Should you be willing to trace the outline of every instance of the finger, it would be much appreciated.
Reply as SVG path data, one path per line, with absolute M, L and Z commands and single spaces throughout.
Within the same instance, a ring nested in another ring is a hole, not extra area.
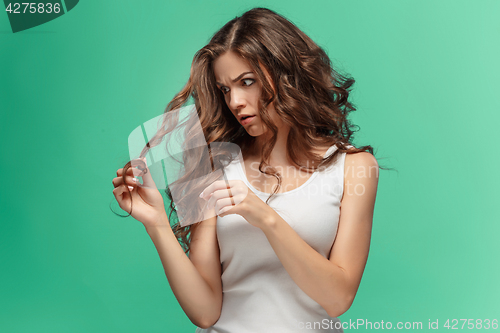
M 227 206 L 229 207 L 225 207 L 219 211 L 219 214 L 216 214 L 220 217 L 223 217 L 230 214 L 232 213 L 227 211 L 230 211 L 231 211 L 233 207 L 234 206 Z M 227 212 L 228 212 L 226 215 L 225 213 Z
M 121 208 L 127 211 L 130 209 L 130 197 L 123 194 L 127 191 L 125 186 L 119 186 L 113 190 L 113 193 L 118 203 Z
M 239 193 L 238 195 L 232 197 L 233 201 L 234 199 L 234 204 L 237 205 L 240 203 L 246 198 L 247 194 L 243 193 Z
M 211 208 L 215 208 L 217 202 L 224 199 L 228 199 L 231 203 L 235 203 L 233 198 L 230 194 L 228 189 L 221 189 L 223 190 L 218 190 L 209 196 L 207 196 L 203 199 L 207 200 L 207 206 Z
M 114 186 L 115 187 L 119 186 L 123 184 L 123 177 L 120 176 L 113 179 L 112 182 Z M 131 176 L 127 176 L 129 177 L 126 177 L 126 183 L 130 185 L 136 185 L 137 183 L 137 179 Z
M 218 212 L 218 216 L 220 214 L 222 209 L 224 209 L 228 207 L 230 208 L 233 207 L 233 204 L 230 198 L 225 198 L 223 199 L 217 200 L 217 201 L 214 208 L 215 212 Z
M 128 174 L 129 174 L 136 177 L 141 176 L 142 176 L 143 171 L 142 171 L 137 168 L 130 168 L 128 172 Z
M 118 201 L 120 202 L 121 201 L 121 197 L 122 195 L 126 190 L 125 186 L 119 186 L 114 189 L 113 188 L 113 193 L 117 200 Z
M 218 200 L 224 198 L 230 198 L 235 193 L 231 193 L 230 189 L 220 189 L 222 190 L 217 190 L 213 192 L 210 198 L 213 199 Z
M 230 188 L 218 190 L 213 192 L 213 194 L 208 197 L 208 201 L 209 200 L 213 198 L 217 200 L 224 198 L 230 198 L 233 205 L 235 205 L 243 201 L 246 197 L 248 193 L 248 188 L 246 185 L 237 183 L 239 184 L 234 184 L 234 186 Z
M 127 170 L 127 174 L 132 174 L 136 176 L 139 174 L 140 174 L 140 170 L 138 170 L 132 167 L 129 167 Z M 124 174 L 123 173 L 124 168 L 121 168 L 117 170 L 117 176 L 120 177 Z
M 218 190 L 231 188 L 231 181 L 226 182 L 225 180 L 220 180 L 214 182 L 210 185 L 204 190 L 202 192 L 200 195 L 201 198 L 207 198 L 211 195 L 212 195 L 214 191 Z
M 138 169 L 137 170 L 141 173 L 137 176 L 141 176 L 143 180 L 143 182 L 142 186 L 150 188 L 156 188 L 156 186 L 153 179 L 150 171 L 148 167 L 147 166 L 147 162 L 146 158 L 141 158 L 140 160 L 145 163 L 142 163 L 138 161 L 134 162 L 135 166 L 144 167 L 142 171 Z
M 127 176 L 126 179 L 127 186 L 128 185 L 134 186 L 138 183 L 136 178 L 131 176 Z M 123 184 L 123 177 L 121 176 L 113 179 L 112 182 L 115 188 Z

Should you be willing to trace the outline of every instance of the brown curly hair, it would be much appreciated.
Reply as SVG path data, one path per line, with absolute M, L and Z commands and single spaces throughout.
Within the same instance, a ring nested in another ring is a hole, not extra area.
M 287 155 L 295 167 L 313 171 L 321 167 L 326 167 L 334 163 L 341 152 L 352 153 L 367 151 L 373 155 L 373 149 L 370 145 L 356 148 L 350 143 L 354 130 L 346 116 L 356 108 L 347 100 L 350 90 L 355 81 L 333 69 L 331 62 L 325 51 L 290 21 L 273 11 L 265 8 L 254 8 L 231 20 L 215 33 L 208 44 L 199 50 L 194 56 L 187 84 L 167 105 L 164 115 L 182 107 L 192 96 L 206 142 L 231 142 L 237 144 L 243 151 L 253 145 L 255 138 L 249 135 L 232 114 L 225 102 L 223 94 L 216 86 L 213 64 L 217 58 L 228 51 L 232 51 L 248 62 L 262 84 L 262 92 L 259 105 L 260 116 L 272 135 L 270 142 L 263 148 L 259 171 L 277 178 L 278 184 L 266 203 L 278 192 L 281 185 L 281 174 L 267 164 L 277 138 L 277 129 L 266 110 L 268 105 L 273 102 L 277 114 L 290 128 L 287 143 Z M 176 216 L 176 210 L 182 210 L 188 215 L 190 205 L 196 204 L 196 197 L 204 187 L 199 186 L 174 204 L 170 190 L 165 189 L 170 202 L 169 220 Z M 179 221 L 172 225 L 172 230 L 187 254 L 190 247 L 190 233 L 193 223 L 183 228 Z M 173 128 L 165 120 L 162 127 L 143 149 L 139 157 L 144 157 L 150 148 L 161 143 L 163 137 Z M 195 179 L 201 175 L 206 175 L 209 170 L 201 170 L 194 161 L 185 161 L 185 178 Z M 336 151 L 325 159 L 311 151 L 316 147 L 328 147 L 337 145 Z M 226 153 L 211 151 L 213 161 L 228 158 Z M 131 165 L 129 161 L 124 167 L 123 176 Z M 199 221 L 196 216 L 188 216 L 192 221 Z M 263 68 L 269 73 L 271 82 L 266 77 Z

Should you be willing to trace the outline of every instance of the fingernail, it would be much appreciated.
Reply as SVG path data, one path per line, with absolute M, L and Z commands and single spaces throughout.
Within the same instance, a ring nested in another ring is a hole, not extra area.
M 135 178 L 132 178 L 132 180 L 135 184 L 137 182 L 137 178 L 133 177 Z
M 134 188 L 135 187 L 129 186 L 128 187 L 130 191 L 131 189 L 131 192 Z
M 199 196 L 201 198 L 203 198 L 203 192 L 201 192 Z

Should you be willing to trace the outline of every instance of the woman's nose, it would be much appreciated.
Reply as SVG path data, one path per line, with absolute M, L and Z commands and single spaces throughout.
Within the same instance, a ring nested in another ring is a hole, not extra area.
M 244 95 L 244 93 L 240 91 L 237 90 L 239 89 L 232 89 L 230 92 L 230 103 L 229 107 L 234 110 L 236 110 L 245 107 L 246 103 Z

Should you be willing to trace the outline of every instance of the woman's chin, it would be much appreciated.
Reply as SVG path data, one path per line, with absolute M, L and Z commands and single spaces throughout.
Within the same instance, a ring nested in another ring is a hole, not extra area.
M 258 137 L 263 135 L 267 132 L 267 128 L 263 126 L 260 124 L 249 124 L 246 128 L 244 125 L 244 128 L 249 135 L 253 137 Z
M 256 129 L 251 127 L 247 129 L 246 130 L 247 134 L 248 134 L 253 137 L 259 137 L 264 135 L 265 131 L 261 129 Z

